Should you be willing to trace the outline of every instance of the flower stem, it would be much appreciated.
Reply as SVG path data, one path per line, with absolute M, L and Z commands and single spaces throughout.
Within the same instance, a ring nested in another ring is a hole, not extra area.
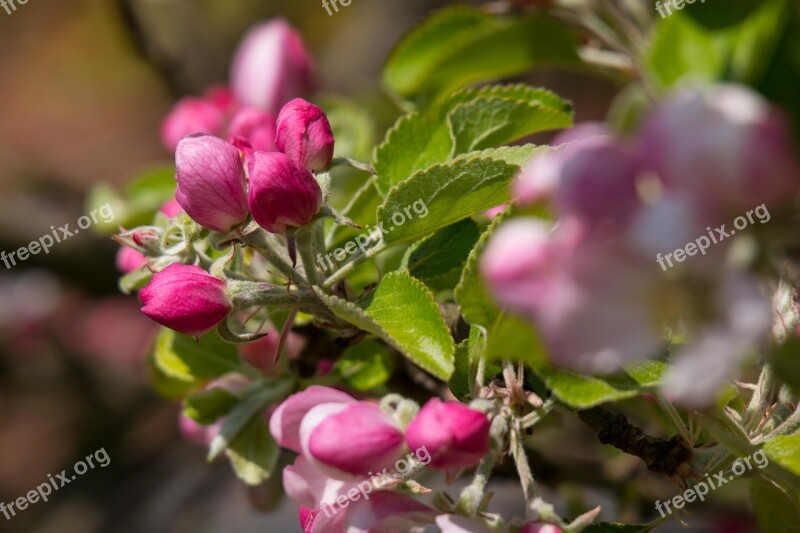
M 321 280 L 316 265 L 315 261 L 318 254 L 317 247 L 317 241 L 315 227 L 303 228 L 295 232 L 295 237 L 299 254 L 304 267 L 306 277 L 311 285 L 322 287 Z
M 511 448 L 521 483 L 526 502 L 531 502 L 537 495 L 537 491 L 533 475 L 529 465 L 524 446 L 522 432 L 520 429 L 519 423 L 515 421 L 512 429 L 511 438 Z
M 495 463 L 494 454 L 488 453 L 481 461 L 476 471 L 472 483 L 462 491 L 458 504 L 458 509 L 466 515 L 473 516 L 478 513 L 489 480 Z
M 249 233 L 243 233 L 241 238 L 244 243 L 253 248 L 291 281 L 298 281 L 302 283 L 308 284 L 307 280 L 294 269 L 269 242 L 265 231 L 260 229 Z

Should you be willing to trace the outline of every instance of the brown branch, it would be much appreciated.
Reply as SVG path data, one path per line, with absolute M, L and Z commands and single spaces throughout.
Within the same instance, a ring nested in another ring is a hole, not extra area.
M 688 467 L 688 462 L 692 455 L 691 449 L 687 447 L 682 438 L 677 435 L 667 441 L 646 435 L 642 430 L 630 424 L 624 415 L 614 414 L 607 410 L 599 407 L 577 411 L 579 418 L 595 430 L 601 443 L 610 445 L 628 454 L 641 458 L 645 463 L 649 470 L 671 476 L 677 476 L 682 477 Z

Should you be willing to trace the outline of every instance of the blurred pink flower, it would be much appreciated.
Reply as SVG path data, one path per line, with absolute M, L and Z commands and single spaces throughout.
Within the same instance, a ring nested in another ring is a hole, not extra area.
M 123 273 L 129 273 L 138 270 L 146 264 L 147 264 L 147 258 L 140 252 L 130 247 L 124 246 L 118 252 L 116 258 L 116 266 L 119 271 Z
M 231 83 L 236 99 L 241 105 L 256 107 L 268 113 L 277 113 L 282 106 L 293 98 L 306 96 L 312 85 L 312 61 L 301 36 L 289 23 L 282 19 L 273 19 L 253 27 L 243 39 L 234 57 L 231 75 Z

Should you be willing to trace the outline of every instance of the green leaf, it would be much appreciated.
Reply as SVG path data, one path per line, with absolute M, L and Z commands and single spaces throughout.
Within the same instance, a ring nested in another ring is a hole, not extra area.
M 669 368 L 667 364 L 660 361 L 648 360 L 644 360 L 639 362 L 631 364 L 625 367 L 625 372 L 637 383 L 642 387 L 651 388 L 659 386 L 663 377 Z
M 531 323 L 522 318 L 501 312 L 487 333 L 487 340 L 486 353 L 487 359 L 497 361 L 506 359 L 515 361 L 519 360 L 523 361 L 533 368 L 540 368 L 546 360 L 545 352 L 538 335 Z
M 127 295 L 132 293 L 146 286 L 152 278 L 153 273 L 149 270 L 145 269 L 139 269 L 124 275 L 120 279 L 118 283 L 121 292 Z
M 471 395 L 480 358 L 484 356 L 486 340 L 480 328 L 472 326 L 469 337 L 456 346 L 455 369 L 449 383 L 451 391 L 460 401 L 467 402 L 473 399 Z M 485 382 L 500 373 L 503 369 L 498 365 L 489 361 L 485 362 L 484 377 Z
M 147 365 L 149 381 L 157 393 L 163 397 L 174 400 L 180 399 L 184 397 L 192 390 L 201 386 L 203 382 L 200 380 L 188 380 L 177 379 L 163 372 L 156 363 L 154 351 L 147 357 Z
M 572 116 L 573 112 L 572 105 L 553 92 L 546 89 L 538 88 L 523 84 L 505 84 L 501 85 L 494 85 L 478 88 L 470 88 L 458 91 L 447 97 L 434 111 L 443 121 L 448 114 L 461 104 L 470 103 L 482 98 L 494 98 L 507 99 L 552 108 L 566 115 Z
M 714 36 L 705 31 L 689 18 L 680 14 L 675 14 L 656 26 L 655 33 L 651 45 L 646 52 L 646 61 L 655 80 L 664 87 L 668 87 L 686 78 L 701 82 L 710 82 L 720 79 L 723 73 L 726 48 L 724 38 Z
M 763 1 L 745 0 L 724 0 L 724 2 L 718 2 L 711 0 L 701 0 L 701 2 L 691 3 L 687 3 L 684 7 L 683 12 L 699 24 L 706 28 L 713 29 L 719 29 L 729 27 L 740 23 L 755 11 L 762 5 Z
M 512 213 L 512 209 L 507 209 L 502 213 L 497 215 L 471 251 L 454 294 L 456 301 L 459 305 L 462 316 L 471 324 L 478 325 L 488 328 L 495 323 L 500 313 L 489 294 L 480 272 L 479 265 L 480 257 L 485 249 L 491 236 L 498 226 L 510 217 Z
M 477 82 L 515 75 L 539 66 L 550 65 L 578 64 L 575 35 L 566 25 L 539 13 L 524 17 L 504 17 L 491 15 L 478 9 L 460 6 L 443 9 L 408 33 L 394 49 L 384 68 L 383 82 L 388 89 L 402 98 L 424 104 L 434 101 L 436 97 Z
M 523 154 L 526 158 L 537 153 L 543 153 L 547 148 L 526 146 L 492 150 L 464 155 L 444 164 L 435 165 L 414 175 L 391 189 L 382 205 L 378 209 L 377 219 L 390 232 L 383 237 L 390 244 L 417 239 L 444 227 L 509 201 L 509 185 L 519 171 L 519 166 L 491 157 L 501 154 L 518 159 Z M 412 218 L 405 217 L 402 224 L 397 223 L 397 214 L 418 202 L 424 204 L 428 213 Z
M 474 369 L 469 339 L 466 339 L 456 346 L 454 360 L 454 371 L 449 381 L 449 387 L 454 396 L 460 401 L 469 401 L 471 398 L 471 393 L 470 376 Z
M 381 386 L 385 384 L 391 376 L 393 371 L 393 359 L 391 353 L 384 344 L 371 340 L 367 340 L 345 350 L 341 357 L 337 360 L 334 371 L 347 385 L 356 390 L 366 392 Z
M 415 244 L 407 250 L 402 266 L 407 269 L 410 275 L 418 279 L 435 291 L 454 287 L 458 281 L 463 267 L 470 252 L 480 236 L 480 232 L 476 223 L 470 219 L 466 219 L 440 230 L 434 234 Z
M 335 149 L 337 157 L 348 157 L 358 160 L 363 160 L 369 158 L 374 142 L 375 130 L 372 118 L 369 113 L 360 106 L 351 101 L 341 97 L 326 96 L 321 99 L 320 107 L 324 109 L 330 123 L 336 141 Z
M 437 123 L 418 113 L 413 113 L 401 117 L 387 133 L 385 141 L 375 150 L 374 164 L 377 174 L 376 186 L 384 197 L 392 187 L 409 177 L 417 171 L 445 161 L 451 156 L 454 142 L 446 122 Z
M 405 272 L 393 272 L 386 275 L 374 290 L 353 304 L 336 296 L 326 295 L 318 289 L 317 293 L 335 315 L 363 330 L 379 337 L 405 355 L 413 362 L 442 380 L 448 380 L 454 369 L 453 357 L 454 343 L 433 296 L 422 283 L 412 278 Z
M 271 477 L 277 464 L 280 454 L 280 449 L 271 435 L 265 420 L 256 418 L 249 423 L 245 429 L 240 432 L 227 448 L 226 453 L 238 477 L 247 484 L 253 486 L 259 485 Z
M 773 532 L 790 531 L 800 523 L 800 501 L 796 495 L 789 495 L 773 484 L 766 480 L 757 477 L 750 480 L 750 493 L 759 528 L 764 532 Z
M 764 444 L 763 449 L 770 460 L 775 462 L 797 475 L 800 476 L 800 434 L 775 437 Z
M 795 25 L 800 21 L 800 17 L 793 15 L 791 2 L 787 0 L 765 0 L 758 10 L 749 17 L 739 27 L 732 29 L 731 62 L 731 74 L 733 79 L 752 85 L 758 85 L 763 81 L 768 69 L 776 67 L 776 56 L 781 42 L 785 37 L 794 17 Z M 784 80 L 789 72 L 784 72 Z
M 223 423 L 219 433 L 210 444 L 208 458 L 209 462 L 214 459 L 231 445 L 235 440 L 250 424 L 252 420 L 257 419 L 262 420 L 268 406 L 284 398 L 291 392 L 293 383 L 289 380 L 277 379 L 267 380 L 263 379 L 255 382 L 244 390 L 241 401 L 230 412 Z
M 213 388 L 213 389 L 196 393 L 189 396 L 184 400 L 184 406 L 183 413 L 187 416 L 200 424 L 206 425 L 210 425 L 214 423 L 220 418 L 226 415 L 238 404 L 239 400 L 237 396 L 222 388 Z
M 574 372 L 548 367 L 540 367 L 535 370 L 547 385 L 560 400 L 574 408 L 585 409 L 605 403 L 633 397 L 639 394 L 639 389 L 636 383 L 631 379 L 617 376 L 601 378 L 582 375 Z
M 234 345 L 225 342 L 214 332 L 209 333 L 197 340 L 163 327 L 155 343 L 154 355 L 156 364 L 160 370 L 170 377 L 183 381 L 192 381 L 213 378 L 229 372 L 235 371 L 258 377 L 258 372 L 242 363 Z
M 470 102 L 459 104 L 448 116 L 455 141 L 455 155 L 506 144 L 541 131 L 571 127 L 572 123 L 571 113 L 538 103 L 499 97 L 480 97 Z

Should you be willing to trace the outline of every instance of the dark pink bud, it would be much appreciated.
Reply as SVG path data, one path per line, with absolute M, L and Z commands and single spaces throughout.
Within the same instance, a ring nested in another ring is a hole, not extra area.
M 273 233 L 285 233 L 287 227 L 299 228 L 307 225 L 319 211 L 322 203 L 322 192 L 313 175 L 304 168 L 293 162 L 284 154 L 277 152 L 255 152 L 250 169 L 250 180 L 249 203 L 253 217 L 260 226 Z
M 140 297 L 143 303 L 142 312 L 155 321 L 162 325 L 186 335 L 199 336 L 210 330 L 226 317 L 231 309 L 231 304 L 226 292 L 225 282 L 209 274 L 200 267 L 180 264 L 174 264 L 155 274 L 149 284 L 140 291 Z
M 208 135 L 187 137 L 179 143 L 176 151 L 177 183 L 176 199 L 180 205 L 195 222 L 214 231 L 225 233 L 246 220 L 248 213 L 245 172 L 238 148 L 218 138 Z
M 249 31 L 236 52 L 231 75 L 232 87 L 237 100 L 243 105 L 256 107 L 266 112 L 275 113 L 292 98 L 305 95 L 311 90 L 312 62 L 301 36 L 292 26 L 282 19 L 275 19 L 259 25 Z
M 277 148 L 295 162 L 303 166 L 310 171 L 315 172 L 323 171 L 330 167 L 334 151 L 334 139 L 329 121 L 322 109 L 298 97 L 285 105 L 278 116 L 277 123 L 276 144 Z
M 229 128 L 229 135 L 235 137 L 245 140 L 254 151 L 275 151 L 275 136 L 276 120 L 274 115 L 262 111 L 256 108 L 245 108 L 237 112 L 231 121 Z
M 118 270 L 123 273 L 129 273 L 138 270 L 147 263 L 146 257 L 141 253 L 133 248 L 123 247 L 118 251 L 116 259 L 116 265 Z
M 430 467 L 442 469 L 456 469 L 474 466 L 489 450 L 488 444 L 490 424 L 486 415 L 458 402 L 443 402 L 436 397 L 426 403 L 415 418 L 409 425 L 406 432 L 406 442 L 411 450 L 426 448 L 432 459 Z

